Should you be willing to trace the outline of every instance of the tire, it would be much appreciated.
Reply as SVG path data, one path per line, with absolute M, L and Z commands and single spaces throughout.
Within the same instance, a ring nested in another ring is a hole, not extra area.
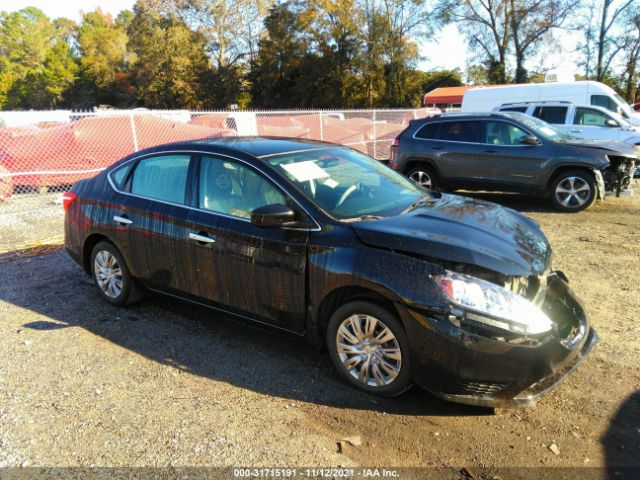
M 367 393 L 382 396 L 397 396 L 410 388 L 411 361 L 408 341 L 402 325 L 396 317 L 380 306 L 365 301 L 355 301 L 344 305 L 337 309 L 330 318 L 327 328 L 326 340 L 330 358 L 340 377 L 352 386 Z M 382 344 L 369 343 L 369 339 L 384 335 L 389 339 Z M 373 327 L 373 335 L 367 336 L 364 329 L 368 325 Z M 361 326 L 359 338 L 353 333 L 356 332 L 353 321 Z M 365 364 L 368 368 L 363 371 Z M 346 331 L 349 335 L 342 335 Z M 339 351 L 338 344 L 342 345 Z M 379 350 L 384 349 L 386 353 Z
M 555 209 L 565 212 L 575 213 L 587 209 L 595 202 L 596 196 L 596 185 L 594 177 L 590 173 L 583 170 L 571 170 L 563 172 L 554 178 L 550 185 L 549 193 L 552 204 Z
M 121 307 L 130 304 L 134 303 L 142 297 L 142 293 L 136 284 L 135 280 L 131 275 L 124 259 L 118 250 L 111 242 L 105 241 L 101 241 L 94 246 L 91 255 L 91 274 L 101 295 L 104 300 L 113 305 Z M 100 264 L 102 267 L 102 275 L 100 275 Z
M 438 190 L 440 183 L 439 179 L 433 168 L 425 164 L 420 164 L 407 172 L 406 176 L 416 184 L 428 190 Z

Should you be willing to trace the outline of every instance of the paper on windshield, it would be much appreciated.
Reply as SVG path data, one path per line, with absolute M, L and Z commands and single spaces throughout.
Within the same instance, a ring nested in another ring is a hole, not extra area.
M 283 164 L 282 167 L 298 181 L 302 182 L 324 178 L 331 176 L 327 172 L 317 165 L 312 160 L 288 164 Z

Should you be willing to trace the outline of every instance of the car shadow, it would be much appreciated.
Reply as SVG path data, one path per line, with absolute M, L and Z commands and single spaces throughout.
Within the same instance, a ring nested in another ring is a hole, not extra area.
M 492 415 L 493 410 L 444 402 L 417 388 L 395 398 L 378 398 L 358 392 L 343 383 L 334 372 L 327 356 L 308 345 L 304 339 L 257 326 L 249 322 L 225 317 L 211 310 L 158 295 L 149 295 L 138 304 L 125 308 L 114 307 L 103 301 L 92 281 L 62 250 L 55 253 L 27 258 L 14 257 L 2 260 L 3 281 L 0 285 L 0 300 L 45 317 L 30 321 L 29 314 L 20 328 L 35 331 L 41 334 L 71 328 L 82 328 L 121 347 L 159 363 L 196 375 L 272 396 L 341 408 L 365 409 L 403 415 L 456 416 Z
M 611 420 L 608 428 L 600 440 L 604 449 L 606 462 L 607 478 L 611 480 L 636 480 L 640 478 L 640 389 L 627 398 L 617 411 Z

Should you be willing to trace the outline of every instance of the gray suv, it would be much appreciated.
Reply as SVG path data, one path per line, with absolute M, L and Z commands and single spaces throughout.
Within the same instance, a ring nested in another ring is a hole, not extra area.
M 556 129 L 544 121 L 517 112 L 476 114 L 449 114 L 412 121 L 407 129 L 398 136 L 391 147 L 390 167 L 406 175 L 416 183 L 426 188 L 453 190 L 457 189 L 518 192 L 549 197 L 557 210 L 575 212 L 586 209 L 597 199 L 603 199 L 607 191 L 619 195 L 630 188 L 630 184 L 640 152 L 638 147 L 619 142 L 578 139 Z

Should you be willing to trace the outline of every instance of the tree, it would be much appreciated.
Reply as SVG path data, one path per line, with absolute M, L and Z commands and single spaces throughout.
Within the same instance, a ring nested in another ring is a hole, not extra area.
M 507 84 L 507 56 L 510 43 L 511 27 L 510 0 L 463 0 L 459 2 L 455 0 L 443 0 L 441 9 L 444 20 L 456 22 L 469 40 L 471 48 L 482 55 L 482 62 L 487 70 L 487 78 L 490 83 Z
M 83 14 L 81 23 L 77 30 L 76 38 L 80 67 L 80 79 L 74 93 L 74 105 L 78 107 L 91 107 L 97 104 L 105 104 L 119 106 L 127 106 L 133 103 L 129 86 L 129 68 L 127 44 L 128 43 L 127 24 L 130 19 L 130 14 L 122 12 L 115 22 L 110 15 L 98 10 Z
M 625 56 L 623 78 L 623 89 L 626 99 L 630 102 L 635 102 L 638 96 L 638 87 L 640 83 L 640 70 L 639 66 L 640 56 L 640 5 L 636 4 L 633 8 L 630 8 L 625 16 L 625 25 L 627 25 L 627 31 L 625 35 L 624 49 L 623 53 Z
M 67 40 L 73 23 L 68 20 L 60 20 L 54 24 L 42 11 L 31 6 L 15 12 L 0 14 L 0 107 L 8 109 L 41 108 L 53 108 L 62 105 L 66 92 L 75 79 L 76 66 Z
M 205 52 L 205 40 L 202 35 L 191 30 L 180 17 L 161 0 L 138 0 L 134 7 L 134 16 L 128 28 L 130 50 L 135 56 L 133 67 L 133 77 L 139 101 L 145 106 L 151 108 L 203 108 L 204 88 L 207 76 L 210 72 L 209 61 Z
M 536 49 L 548 36 L 552 30 L 560 28 L 575 7 L 575 3 L 567 0 L 509 0 L 510 12 L 510 28 L 515 57 L 515 83 L 524 83 L 528 81 L 527 70 L 525 66 L 525 62 L 531 51 Z

